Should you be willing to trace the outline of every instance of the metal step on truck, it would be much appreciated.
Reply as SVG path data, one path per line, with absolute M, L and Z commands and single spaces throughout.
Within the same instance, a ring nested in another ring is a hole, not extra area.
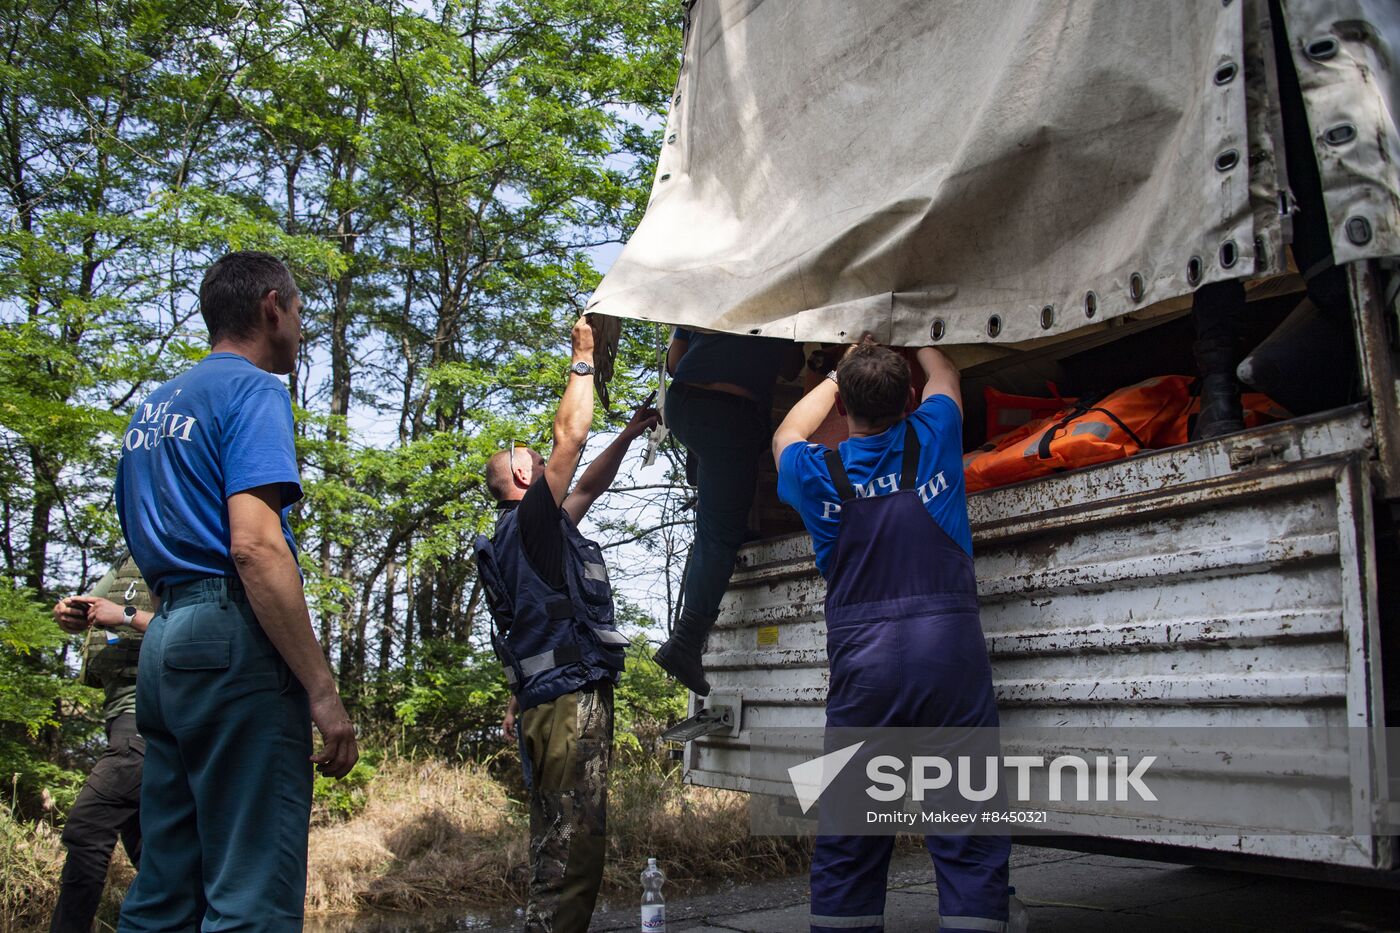
M 1063 806 L 1042 799 L 1052 833 L 1039 843 L 1395 881 L 1400 799 L 1400 661 L 1400 133 L 1400 6 L 1385 0 L 1147 0 L 899 2 L 696 0 L 685 4 L 686 46 L 646 217 L 589 304 L 599 314 L 796 340 L 815 352 L 870 333 L 889 346 L 940 346 L 962 369 L 967 451 L 986 443 L 985 392 L 1088 394 L 1164 374 L 1194 374 L 1192 295 L 1213 283 L 1243 281 L 1247 299 L 1231 312 L 1242 357 L 1293 333 L 1279 389 L 1338 384 L 1266 425 L 976 492 L 968 497 L 983 623 L 1004 729 L 1065 728 L 1092 752 L 1094 733 L 1132 727 L 1170 738 L 1163 779 L 1199 805 L 1164 814 L 1115 804 Z M 751 520 L 760 538 L 744 548 L 705 656 L 713 693 L 693 700 L 685 780 L 790 802 L 793 784 L 755 762 L 773 730 L 810 729 L 818 756 L 827 682 L 822 582 L 796 515 L 775 499 L 770 463 Z M 775 423 L 814 377 L 778 387 Z M 1301 320 L 1327 338 L 1298 338 Z

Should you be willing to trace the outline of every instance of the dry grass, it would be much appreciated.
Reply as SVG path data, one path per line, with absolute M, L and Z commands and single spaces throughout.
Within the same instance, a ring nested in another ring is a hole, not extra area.
M 512 898 L 508 867 L 525 859 L 527 844 L 524 811 L 510 800 L 505 787 L 491 777 L 487 766 L 479 763 L 449 764 L 397 760 L 383 764 L 368 787 L 364 809 L 348 820 L 314 826 L 311 834 L 307 905 L 310 912 L 345 912 L 367 907 L 410 910 L 452 902 L 489 904 L 508 903 Z
M 363 808 L 346 820 L 322 809 L 313 814 L 307 897 L 308 912 L 326 915 L 369 909 L 408 911 L 456 906 L 523 905 L 528 877 L 528 811 L 513 761 L 451 764 L 393 759 L 382 764 L 366 788 Z M 641 756 L 620 756 L 613 770 L 609 800 L 609 844 L 604 893 L 635 893 L 638 875 L 648 856 L 657 857 L 668 875 L 667 892 L 676 894 L 729 879 L 737 883 L 788 874 L 805 869 L 811 848 L 802 840 L 750 836 L 746 795 L 682 785 L 678 771 Z M 55 899 L 64 853 L 56 831 L 46 823 L 19 823 L 0 807 L 0 933 L 46 929 Z M 133 871 L 118 845 L 99 919 L 99 930 L 110 929 Z
M 676 894 L 728 880 L 738 883 L 783 876 L 806 869 L 811 853 L 811 839 L 753 836 L 750 831 L 749 796 L 741 793 L 681 784 L 679 769 L 661 769 L 650 759 L 623 764 L 614 774 L 609 797 L 609 844 L 604 891 L 634 894 L 640 890 L 638 877 L 648 857 L 656 857 L 667 875 L 667 890 Z
M 323 914 L 368 909 L 413 910 L 455 904 L 486 906 L 524 903 L 528 872 L 528 813 L 521 789 L 501 782 L 487 765 L 472 763 L 452 765 L 398 761 L 383 765 L 369 786 L 364 810 L 344 822 L 313 827 L 307 910 Z M 631 892 L 647 856 L 657 857 L 668 874 L 668 891 L 676 892 L 728 879 L 737 882 L 792 873 L 805 867 L 810 851 L 800 840 L 750 836 L 746 795 L 681 785 L 677 770 L 663 769 L 649 759 L 634 759 L 615 767 L 609 795 L 609 847 L 604 892 Z
M 0 933 L 47 929 L 58 892 L 58 882 L 65 855 L 58 832 L 46 822 L 30 823 L 15 820 L 7 809 L 0 808 Z M 99 914 L 98 930 L 113 930 L 122 897 L 135 872 L 119 845 L 119 854 L 113 859 Z

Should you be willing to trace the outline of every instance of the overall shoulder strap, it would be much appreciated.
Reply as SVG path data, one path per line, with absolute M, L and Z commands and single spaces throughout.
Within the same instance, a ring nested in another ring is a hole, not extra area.
M 912 424 L 906 420 L 903 453 L 902 469 L 898 489 L 903 490 L 914 489 L 917 481 L 917 471 L 921 450 L 921 446 L 915 430 Z
M 856 495 L 837 450 L 827 448 L 824 453 L 824 458 L 839 497 L 843 502 L 855 499 Z

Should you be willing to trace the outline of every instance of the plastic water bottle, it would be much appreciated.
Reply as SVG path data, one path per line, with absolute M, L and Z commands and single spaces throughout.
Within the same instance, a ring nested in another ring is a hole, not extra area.
M 640 875 L 643 888 L 641 907 L 641 930 L 645 933 L 665 933 L 666 925 L 664 898 L 660 891 L 665 879 L 664 875 L 657 865 L 655 858 L 649 858 L 646 869 Z
M 1010 887 L 1008 906 L 1009 910 L 1008 925 L 1008 933 L 1027 933 L 1029 926 L 1029 917 L 1027 909 L 1015 893 L 1015 887 Z

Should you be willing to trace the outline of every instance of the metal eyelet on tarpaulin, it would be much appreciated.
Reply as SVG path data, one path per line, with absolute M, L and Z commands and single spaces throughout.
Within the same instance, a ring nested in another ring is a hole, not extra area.
M 1265 0 L 1180 4 L 1093 0 L 1076 6 L 1062 29 L 1047 29 L 1048 7 L 1029 0 L 972 0 L 965 4 L 888 8 L 815 0 L 793 6 L 700 0 L 689 6 L 684 63 L 664 133 L 652 201 L 640 226 L 592 298 L 595 311 L 805 341 L 834 342 L 840 332 L 877 331 L 889 342 L 911 346 L 930 341 L 935 320 L 944 322 L 940 344 L 1017 344 L 1056 337 L 1130 313 L 1138 320 L 1172 312 L 1196 287 L 1216 280 L 1269 273 L 1282 256 L 1281 168 L 1271 128 L 1276 108 L 1247 106 L 1257 95 L 1268 101 Z M 1011 99 L 983 90 L 1011 80 L 1029 92 Z M 1235 243 L 1231 268 L 1218 262 L 1226 242 Z M 1047 36 L 1059 36 L 1056 55 L 1042 55 Z
M 1319 143 L 1315 148 L 1335 261 L 1341 263 L 1400 255 L 1400 221 L 1394 206 L 1400 180 L 1400 85 L 1400 12 L 1393 0 L 1290 0 L 1283 4 L 1283 15 L 1308 121 Z

